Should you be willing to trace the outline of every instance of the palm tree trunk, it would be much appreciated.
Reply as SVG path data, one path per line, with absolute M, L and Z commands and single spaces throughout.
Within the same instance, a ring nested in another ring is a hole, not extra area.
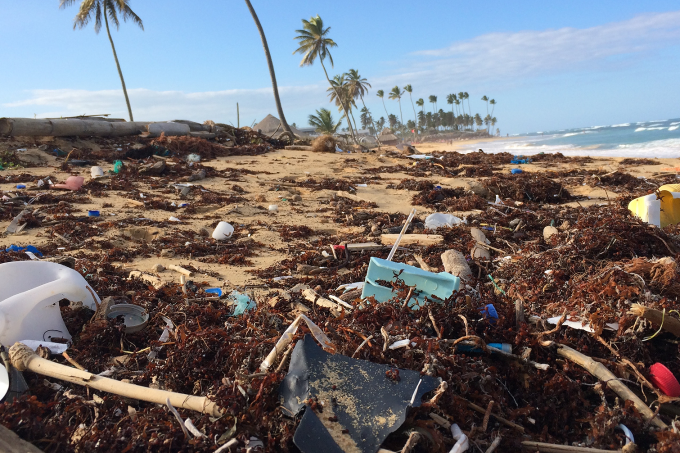
M 281 123 L 285 132 L 292 134 L 293 133 L 285 118 L 280 99 L 278 89 L 274 68 L 267 42 L 263 29 L 256 13 L 249 0 L 245 0 L 245 1 L 257 27 L 261 38 L 269 70 L 277 110 Z
M 414 131 L 417 131 L 417 120 L 418 122 L 417 115 L 415 109 L 414 104 L 412 100 L 412 96 L 410 92 L 409 93 L 410 99 L 414 113 L 414 122 L 415 128 L 414 126 Z M 414 140 L 416 136 L 416 132 L 414 132 Z
M 389 113 L 387 112 L 385 103 L 384 102 L 384 98 L 381 98 L 386 114 L 386 117 L 389 117 Z
M 348 120 L 348 124 L 351 135 L 355 144 L 359 145 L 352 126 L 351 121 L 348 114 L 348 110 L 336 87 L 332 84 L 329 77 L 324 64 L 323 63 L 323 59 L 319 59 L 319 60 L 324 71 L 326 77 L 329 84 L 334 90 L 337 98 L 340 102 L 343 109 Z
M 103 2 L 104 6 L 103 14 L 104 16 L 106 28 L 108 36 L 112 49 L 115 61 L 117 68 L 121 81 L 125 99 L 129 115 L 130 121 L 134 121 L 128 96 L 124 79 L 119 62 L 113 41 L 110 32 L 108 20 L 107 15 L 106 6 L 107 2 Z

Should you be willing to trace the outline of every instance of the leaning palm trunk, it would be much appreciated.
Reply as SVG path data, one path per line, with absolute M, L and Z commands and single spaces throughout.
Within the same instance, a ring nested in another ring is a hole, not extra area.
M 346 108 L 345 103 L 337 89 L 330 80 L 324 64 L 323 63 L 323 59 L 319 59 L 321 64 L 328 82 L 330 86 L 334 89 L 336 96 L 340 103 L 343 109 L 348 122 L 350 133 L 355 144 L 359 145 L 359 144 L 354 133 L 354 130 L 352 126 L 351 120 L 349 116 L 347 106 Z
M 132 122 L 134 121 L 128 96 L 124 79 L 119 62 L 113 41 L 110 32 L 106 8 L 106 2 L 104 2 L 104 6 L 103 13 L 107 32 L 113 52 L 114 57 L 117 68 L 121 81 L 125 99 L 126 102 L 130 120 Z
M 294 137 L 293 133 L 285 118 L 282 108 L 273 64 L 266 38 L 263 29 L 256 13 L 249 0 L 245 0 L 245 1 L 257 27 L 261 38 L 266 58 L 271 79 L 276 106 L 280 121 L 284 131 L 288 133 L 292 142 Z

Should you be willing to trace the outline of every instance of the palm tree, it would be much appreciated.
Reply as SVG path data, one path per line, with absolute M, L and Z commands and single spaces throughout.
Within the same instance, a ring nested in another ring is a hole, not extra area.
M 403 125 L 403 115 L 400 102 L 401 96 L 405 93 L 403 92 L 402 92 L 398 86 L 395 86 L 389 94 L 389 99 L 396 100 L 394 99 L 398 100 L 399 105 L 400 109 L 400 121 Z
M 472 116 L 471 109 L 469 101 L 469 95 L 466 91 L 464 94 L 465 98 L 468 102 L 468 109 L 470 113 L 470 116 Z
M 374 131 L 376 130 L 372 116 L 366 106 L 364 100 L 364 96 L 368 94 L 368 88 L 373 88 L 364 77 L 363 79 L 356 69 L 351 69 L 344 75 L 347 80 L 347 88 L 350 96 L 355 99 L 359 97 L 361 100 L 363 107 L 367 114 Z M 381 144 L 379 139 L 376 134 L 376 139 L 379 145 Z
M 417 120 L 417 117 L 414 105 L 412 98 L 412 86 L 409 84 L 404 87 L 404 91 L 409 93 L 410 98 L 412 105 L 412 106 L 414 113 L 414 124 Z
M 490 120 L 491 126 L 492 128 L 496 125 L 497 121 L 498 120 L 494 117 L 493 116 Z
M 330 135 L 335 134 L 338 128 L 340 127 L 342 120 L 340 120 L 336 123 L 333 122 L 332 114 L 330 110 L 322 108 L 316 111 L 316 115 L 310 114 L 308 120 L 309 125 L 314 127 L 317 132 Z
M 490 128 L 491 118 L 492 118 L 488 113 L 485 118 L 483 120 L 487 127 L 487 131 L 490 135 Z
M 329 85 L 334 86 L 331 82 L 323 62 L 326 57 L 328 57 L 332 67 L 333 65 L 333 60 L 329 49 L 338 45 L 331 39 L 327 37 L 331 27 L 324 28 L 322 20 L 318 14 L 316 17 L 311 17 L 309 21 L 302 19 L 303 28 L 295 31 L 300 34 L 293 39 L 298 40 L 299 48 L 294 51 L 293 54 L 297 53 L 304 54 L 300 66 L 312 65 L 317 57 L 323 69 Z M 336 92 L 338 98 L 348 119 L 349 131 L 355 143 L 358 144 L 356 137 L 349 118 L 348 108 L 345 104 L 343 97 Z
M 356 107 L 356 104 L 350 94 L 349 85 L 344 74 L 334 76 L 331 80 L 331 87 L 327 89 L 331 102 L 335 102 L 340 112 L 346 107 L 352 120 L 354 121 L 354 126 L 356 129 L 356 122 L 353 116 L 352 107 Z
M 474 121 L 477 127 L 479 128 L 483 123 L 483 121 L 478 112 L 474 117 Z
M 436 111 L 436 105 L 437 97 L 434 95 L 430 95 L 428 99 L 431 104 L 432 102 L 433 106 L 433 112 Z
M 247 6 L 252 16 L 260 35 L 266 58 L 270 75 L 277 111 L 284 131 L 288 133 L 292 142 L 294 136 L 292 131 L 285 118 L 281 104 L 274 68 L 267 42 L 263 29 L 256 13 L 249 0 L 245 0 Z
M 119 30 L 119 24 L 118 15 L 119 13 L 125 22 L 129 18 L 143 30 L 144 29 L 142 21 L 129 7 L 129 0 L 82 0 L 79 11 L 74 20 L 74 29 L 78 28 L 83 29 L 93 17 L 95 21 L 94 30 L 98 34 L 101 28 L 101 19 L 103 15 L 108 36 L 121 82 L 129 115 L 130 121 L 134 121 L 125 83 L 113 41 L 110 33 L 109 24 L 109 18 Z M 60 0 L 60 8 L 63 9 L 73 4 L 77 0 Z
M 423 98 L 419 98 L 416 102 L 415 104 L 421 107 L 421 113 L 422 111 L 424 115 L 423 109 L 424 103 L 424 102 Z
M 454 104 L 456 100 L 456 95 L 454 94 L 448 94 L 446 99 L 448 104 L 451 104 L 452 106 L 452 115 L 454 115 Z
M 487 102 L 487 115 L 489 114 L 488 109 L 488 104 L 489 98 L 485 95 L 480 99 L 483 101 Z
M 492 109 L 491 116 L 493 116 L 493 111 L 494 113 L 496 103 L 495 99 L 492 99 L 488 102 L 493 106 Z
M 376 95 L 380 98 L 381 98 L 386 114 L 386 116 L 389 116 L 389 114 L 386 109 L 386 107 L 384 101 L 384 91 L 382 90 L 378 90 L 376 93 Z

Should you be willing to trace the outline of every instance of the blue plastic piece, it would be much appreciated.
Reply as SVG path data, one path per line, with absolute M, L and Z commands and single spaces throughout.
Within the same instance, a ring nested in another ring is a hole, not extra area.
M 482 349 L 471 344 L 461 343 L 456 345 L 456 352 L 473 353 L 483 353 Z M 489 343 L 486 345 L 495 348 L 507 353 L 512 353 L 512 345 L 507 343 Z M 493 353 L 496 351 L 490 351 Z
M 242 314 L 247 310 L 256 308 L 256 303 L 250 299 L 247 295 L 239 293 L 239 292 L 234 290 L 229 296 L 231 298 L 236 302 L 232 317 L 233 316 L 238 316 Z
M 88 216 L 91 217 L 98 217 L 100 216 L 100 212 L 97 210 L 89 210 L 88 212 Z
M 524 156 L 520 156 L 514 156 L 512 160 L 511 161 L 512 164 L 526 164 L 531 163 L 531 159 L 529 158 L 524 158 Z
M 15 245 L 11 245 L 4 251 L 8 252 L 19 252 L 24 251 L 31 252 L 43 258 L 43 254 L 35 247 L 31 245 L 29 245 L 25 247 L 20 247 Z
M 391 287 L 386 287 L 377 283 L 378 280 L 394 282 L 397 276 L 407 285 L 416 287 L 409 302 L 410 307 L 420 307 L 424 304 L 426 296 L 430 301 L 438 299 L 443 300 L 451 296 L 453 292 L 459 289 L 460 279 L 446 272 L 436 273 L 428 272 L 416 267 L 372 257 L 370 261 L 361 298 L 374 296 L 377 302 L 386 302 L 396 296 Z
M 524 172 L 520 169 L 516 168 L 512 169 L 511 170 L 511 174 L 519 174 Z
M 221 297 L 223 293 L 221 289 L 219 288 L 207 288 L 209 289 L 205 289 L 204 292 L 210 294 L 215 294 L 219 297 Z
M 26 185 L 22 184 L 17 184 L 16 188 L 19 189 L 25 189 L 26 187 Z
M 495 323 L 499 318 L 498 314 L 493 304 L 487 304 L 484 308 L 480 309 L 480 313 L 481 313 L 488 319 L 491 324 L 495 324 Z

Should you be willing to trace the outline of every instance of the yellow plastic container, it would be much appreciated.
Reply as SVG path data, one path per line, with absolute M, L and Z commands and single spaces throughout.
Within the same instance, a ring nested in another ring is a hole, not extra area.
M 633 214 L 642 220 L 658 227 L 663 227 L 680 223 L 680 184 L 668 184 L 660 187 L 656 193 L 634 199 L 629 203 L 628 208 Z

